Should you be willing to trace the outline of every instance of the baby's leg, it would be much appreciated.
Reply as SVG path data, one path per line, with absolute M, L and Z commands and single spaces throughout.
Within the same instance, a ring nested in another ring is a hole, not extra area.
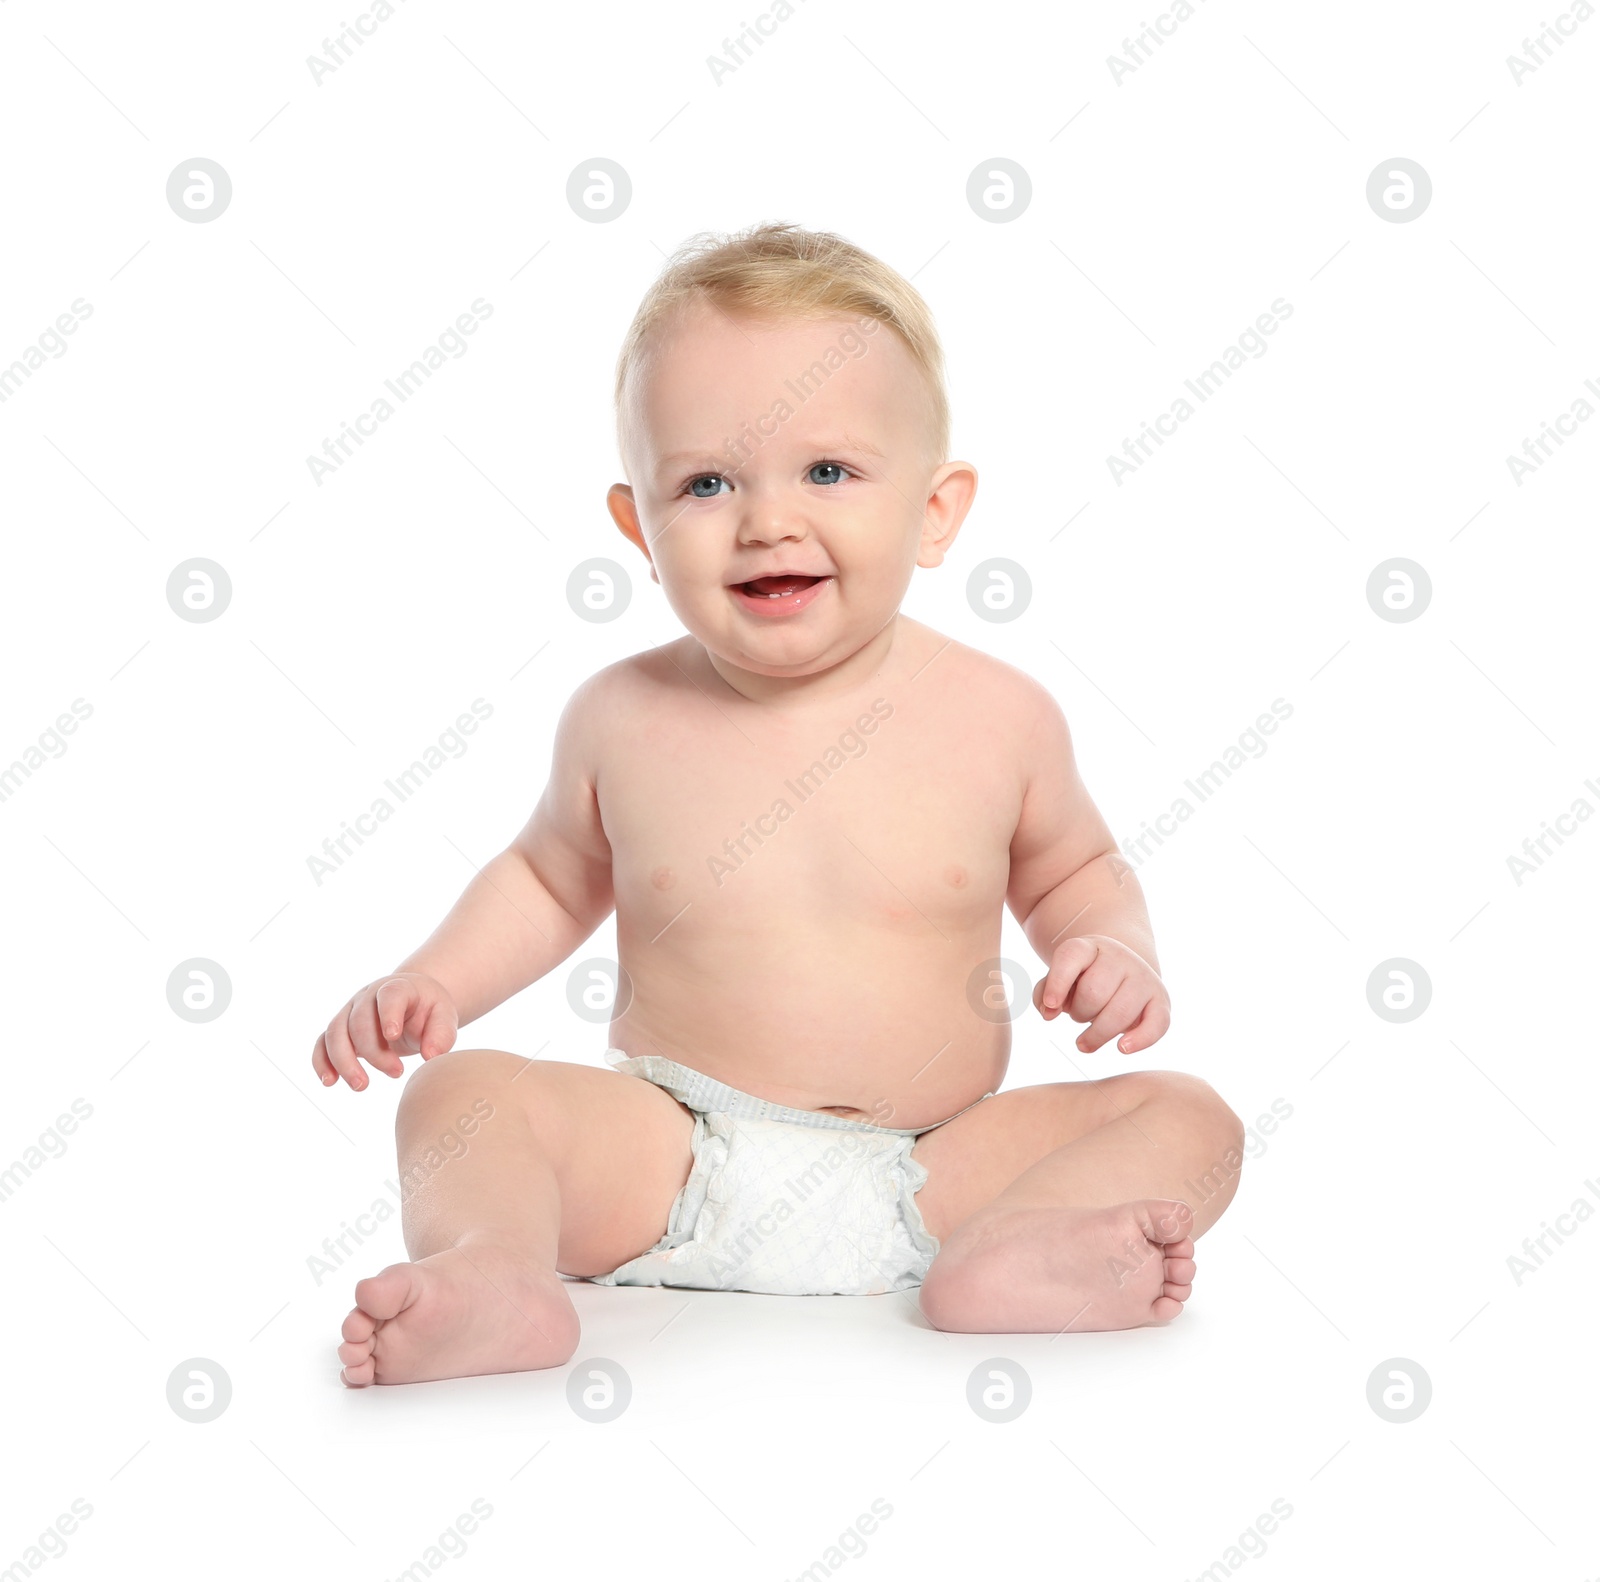
M 605 1273 L 658 1242 L 690 1167 L 693 1120 L 686 1109 L 659 1088 L 638 1078 L 592 1067 L 522 1059 L 498 1050 L 463 1050 L 436 1057 L 411 1074 L 395 1122 L 405 1239 L 411 1259 L 358 1282 L 339 1351 L 347 1384 L 393 1383 L 549 1367 L 569 1360 L 578 1342 L 578 1318 L 558 1272 L 582 1276 Z
M 1243 1130 L 1236 1116 L 1204 1082 L 1177 1073 L 1139 1071 L 1095 1082 L 1050 1084 L 1002 1093 L 919 1140 L 913 1155 L 930 1169 L 917 1201 L 930 1231 L 943 1243 L 920 1292 L 923 1311 L 939 1329 L 985 1332 L 1053 1332 L 1125 1328 L 1171 1320 L 1188 1297 L 1195 1270 L 1193 1240 L 1217 1219 L 1233 1196 L 1242 1159 Z

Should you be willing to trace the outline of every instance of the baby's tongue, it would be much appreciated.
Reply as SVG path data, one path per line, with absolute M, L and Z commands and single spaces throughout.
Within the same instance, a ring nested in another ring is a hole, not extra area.
M 744 585 L 752 591 L 763 596 L 783 596 L 791 594 L 815 582 L 816 577 L 791 574 L 787 575 L 764 577 L 749 581 Z

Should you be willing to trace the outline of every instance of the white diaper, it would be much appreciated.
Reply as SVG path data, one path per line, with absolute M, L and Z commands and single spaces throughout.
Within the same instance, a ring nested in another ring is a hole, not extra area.
M 670 1286 L 780 1294 L 874 1294 L 920 1286 L 939 1245 L 925 1227 L 914 1196 L 927 1179 L 927 1169 L 910 1154 L 922 1131 L 885 1128 L 829 1114 L 786 1107 L 741 1092 L 661 1056 L 631 1057 L 612 1048 L 605 1057 L 617 1070 L 656 1083 L 694 1111 L 691 1174 L 672 1205 L 666 1233 L 656 1246 L 593 1281 L 600 1284 Z

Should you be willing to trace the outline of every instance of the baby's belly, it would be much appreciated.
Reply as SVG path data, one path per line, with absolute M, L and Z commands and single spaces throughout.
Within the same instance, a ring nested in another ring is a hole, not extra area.
M 825 1110 L 885 1126 L 910 1129 L 939 1122 L 999 1086 L 1009 1055 L 1010 1023 L 983 1004 L 983 965 L 999 954 L 999 910 L 991 923 L 973 930 L 879 930 L 819 919 L 814 927 L 787 923 L 712 938 L 687 935 L 678 946 L 633 933 L 619 913 L 620 961 L 632 983 L 632 999 L 624 1015 L 611 1024 L 611 1044 L 631 1055 L 660 1054 L 754 1095 L 799 1108 Z

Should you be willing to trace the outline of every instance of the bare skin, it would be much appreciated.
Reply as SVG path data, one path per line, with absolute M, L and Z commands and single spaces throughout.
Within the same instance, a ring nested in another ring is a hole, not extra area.
M 397 1077 L 407 1053 L 425 1057 L 403 1095 L 397 1129 L 402 1176 L 417 1173 L 403 1216 L 410 1260 L 360 1282 L 339 1350 L 351 1386 L 553 1366 L 573 1355 L 579 1326 L 560 1273 L 602 1274 L 656 1243 L 690 1167 L 691 1114 L 653 1084 L 607 1070 L 454 1047 L 458 1029 L 566 960 L 614 908 L 624 985 L 609 1042 L 632 1055 L 662 1054 L 757 1096 L 901 1128 L 933 1127 L 1001 1085 L 1010 1051 L 1010 1020 L 994 1011 L 1002 908 L 1009 906 L 1049 970 L 1033 990 L 1041 1015 L 1087 1023 L 1077 1048 L 1139 1054 L 1165 1033 L 1170 1014 L 1141 893 L 1077 773 L 1066 723 L 1049 692 L 1020 672 L 898 613 L 912 570 L 941 564 L 977 487 L 970 464 L 929 460 L 925 401 L 910 354 L 890 329 L 830 321 L 757 322 L 696 305 L 664 334 L 630 388 L 623 434 L 630 478 L 608 501 L 619 528 L 645 555 L 689 635 L 605 669 L 580 687 L 560 719 L 549 784 L 524 831 L 481 872 L 431 938 L 392 974 L 357 992 L 318 1039 L 313 1062 L 323 1081 L 367 1085 L 363 1063 Z M 1225 1209 L 1237 1180 L 1242 1128 L 1218 1095 L 1192 1076 L 1145 1071 L 1000 1093 L 918 1139 L 914 1154 L 930 1171 L 917 1203 L 941 1248 L 920 1294 L 925 1316 L 944 1330 L 1059 1332 L 1165 1323 L 1180 1311 L 1194 1280 L 1193 1242 Z M 854 328 L 860 350 L 760 445 L 730 459 L 722 439 L 773 406 L 773 392 Z M 493 1110 L 460 1156 L 431 1168 L 433 1140 L 484 1100 Z M 819 579 L 796 594 L 756 578 L 788 571 Z

